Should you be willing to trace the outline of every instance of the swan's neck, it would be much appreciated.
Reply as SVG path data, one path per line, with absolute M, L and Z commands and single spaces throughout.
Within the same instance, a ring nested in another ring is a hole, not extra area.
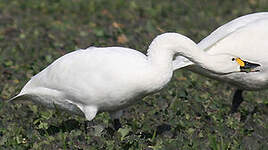
M 190 39 L 185 36 L 181 35 L 177 33 L 166 33 L 156 37 L 151 44 L 148 51 L 148 57 L 152 64 L 155 68 L 158 67 L 158 69 L 163 71 L 163 70 L 172 68 L 176 68 L 176 66 L 172 66 L 172 61 L 175 54 L 183 56 L 190 60 L 190 61 L 203 68 L 212 72 L 219 74 L 227 74 L 233 72 L 234 68 L 231 67 L 233 66 L 225 65 L 229 58 L 228 55 L 210 55 L 203 51 L 198 48 L 197 44 Z M 189 66 L 193 63 L 188 63 Z
M 148 57 L 150 61 L 151 61 L 153 66 L 157 67 L 160 69 L 168 69 L 172 67 L 172 63 L 173 57 L 175 54 L 183 56 L 187 58 L 191 61 L 195 63 L 205 67 L 205 68 L 209 68 L 209 64 L 207 63 L 205 64 L 203 63 L 208 61 L 208 56 L 206 56 L 205 52 L 202 51 L 198 49 L 197 45 L 190 39 L 182 35 L 175 33 L 166 33 L 156 37 L 151 44 L 148 51 Z
M 206 69 L 214 72 L 215 70 L 221 72 L 221 67 L 219 67 L 215 60 L 221 60 L 220 56 L 213 56 L 209 55 L 203 51 L 198 48 L 196 43 L 195 43 L 190 39 L 182 35 L 175 33 L 166 33 L 156 37 L 153 41 L 149 47 L 148 54 L 148 60 L 150 63 L 151 68 L 152 66 L 152 71 L 150 71 L 150 75 L 151 79 L 150 85 L 154 82 L 154 88 L 161 87 L 167 83 L 171 78 L 173 71 L 174 67 L 172 61 L 175 54 L 183 56 L 187 58 L 194 63 Z
M 168 70 L 172 68 L 172 62 L 174 53 L 173 53 L 167 49 L 160 47 L 151 47 L 151 45 L 148 51 L 148 59 L 151 63 L 152 66 L 158 70 L 163 72 L 167 72 L 165 71 Z
M 151 46 L 148 51 L 148 59 L 150 66 L 149 77 L 150 75 L 150 87 L 153 87 L 154 92 L 155 91 L 159 90 L 170 81 L 171 78 L 173 73 L 172 62 L 173 54 L 171 53 L 167 50 L 155 48 L 151 48 Z

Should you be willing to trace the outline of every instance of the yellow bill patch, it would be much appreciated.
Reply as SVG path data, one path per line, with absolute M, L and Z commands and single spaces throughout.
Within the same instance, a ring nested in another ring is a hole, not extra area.
M 242 67 L 246 66 L 245 65 L 244 61 L 239 58 L 236 58 L 237 63 Z

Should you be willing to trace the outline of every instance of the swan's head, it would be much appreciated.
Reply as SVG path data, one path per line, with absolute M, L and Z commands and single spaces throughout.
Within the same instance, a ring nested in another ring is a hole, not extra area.
M 221 59 L 214 60 L 215 63 L 210 65 L 211 66 L 210 70 L 218 74 L 227 74 L 241 72 L 247 72 L 245 73 L 252 72 L 256 72 L 260 71 L 260 64 L 258 64 L 246 61 L 241 58 L 230 55 L 229 55 L 223 54 L 225 55 L 221 55 Z

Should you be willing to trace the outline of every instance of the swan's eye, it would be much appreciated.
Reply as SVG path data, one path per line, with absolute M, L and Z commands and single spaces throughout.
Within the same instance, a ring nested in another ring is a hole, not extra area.
M 232 61 L 236 60 L 234 59 L 236 58 L 232 58 Z

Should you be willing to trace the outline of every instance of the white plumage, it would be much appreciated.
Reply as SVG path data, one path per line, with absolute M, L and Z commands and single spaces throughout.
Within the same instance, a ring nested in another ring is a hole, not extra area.
M 234 101 L 238 101 L 239 105 L 242 101 L 242 90 L 260 90 L 268 87 L 268 41 L 267 37 L 268 33 L 268 15 L 267 11 L 262 13 L 255 13 L 240 17 L 229 22 L 220 27 L 205 38 L 200 42 L 198 44 L 199 49 L 211 55 L 226 54 L 238 56 L 242 58 L 247 61 L 254 62 L 261 65 L 259 68 L 259 72 L 246 73 L 244 72 L 236 73 L 232 73 L 224 75 L 216 74 L 210 71 L 195 64 L 183 57 L 178 56 L 174 62 L 174 69 L 179 68 L 186 66 L 190 70 L 219 80 L 226 81 L 235 86 L 239 89 L 235 96 L 241 98 L 241 100 L 236 100 L 234 99 L 233 103 L 237 103 Z M 233 108 L 235 112 L 237 108 Z
M 84 50 L 78 50 L 65 55 L 61 57 L 35 76 L 26 84 L 18 95 L 10 100 L 31 100 L 42 104 L 49 107 L 57 106 L 63 109 L 79 114 L 84 114 L 87 120 L 92 120 L 99 111 L 107 111 L 113 114 L 112 116 L 119 117 L 122 109 L 134 103 L 138 100 L 149 94 L 160 90 L 169 82 L 172 76 L 173 70 L 172 62 L 174 54 L 182 55 L 201 65 L 203 67 L 218 73 L 228 74 L 228 73 L 241 71 L 239 63 L 231 60 L 236 57 L 232 55 L 219 55 L 211 56 L 206 54 L 198 49 L 196 44 L 188 38 L 182 35 L 175 33 L 165 33 L 155 38 L 149 48 L 147 56 L 133 49 L 118 47 L 108 47 L 104 48 L 90 47 Z M 202 61 L 213 61 L 212 58 L 225 62 L 224 66 L 221 63 L 212 65 L 204 63 Z M 211 60 L 207 60 L 206 58 L 211 58 Z

